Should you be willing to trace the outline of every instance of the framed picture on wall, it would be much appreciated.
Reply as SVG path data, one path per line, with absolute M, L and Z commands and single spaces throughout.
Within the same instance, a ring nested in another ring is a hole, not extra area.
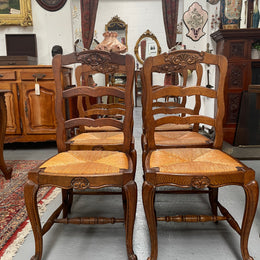
M 148 54 L 151 55 L 158 53 L 157 52 L 157 48 L 156 43 L 152 42 L 150 43 L 148 43 Z
M 28 26 L 32 26 L 32 15 L 31 4 L 31 0 L 1 0 L 0 3 L 0 25 L 13 25 Z

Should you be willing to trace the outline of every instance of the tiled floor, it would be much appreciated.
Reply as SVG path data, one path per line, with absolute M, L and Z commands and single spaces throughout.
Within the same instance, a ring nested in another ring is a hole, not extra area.
M 194 260 L 198 259 L 203 260 L 209 259 L 226 260 L 235 260 L 242 259 L 240 252 L 239 236 L 224 221 L 218 224 L 210 223 L 158 223 L 159 255 L 157 260 Z M 58 224 L 53 226 L 51 230 L 44 236 L 44 248 L 43 259 L 68 260 L 74 259 L 81 260 L 118 260 L 127 259 L 125 247 L 125 234 L 123 224 L 108 225 L 100 226 L 92 226 L 66 225 Z M 138 162 L 136 176 L 136 181 L 138 185 L 138 201 L 134 237 L 134 249 L 138 259 L 145 260 L 149 255 L 149 236 L 142 204 L 141 194 L 142 182 L 141 151 L 140 139 L 141 131 L 141 110 L 139 106 L 134 112 L 135 116 L 135 125 L 134 132 L 136 140 L 136 147 L 138 154 Z M 158 216 L 166 212 L 189 213 L 197 213 L 200 209 L 200 213 L 208 212 L 208 198 L 204 195 L 158 195 L 156 198 L 156 207 Z M 87 214 L 96 213 L 103 213 L 109 215 L 110 212 L 123 216 L 122 208 L 121 197 L 117 195 L 112 196 L 82 196 L 75 199 L 73 207 L 73 212 L 77 213 L 82 211 Z M 244 202 L 244 192 L 240 187 L 220 188 L 220 200 L 240 222 L 242 217 Z M 6 149 L 4 153 L 6 160 L 23 159 L 45 159 L 57 152 L 56 147 L 42 147 L 39 149 Z M 250 236 L 249 245 L 249 252 L 255 260 L 260 259 L 260 206 L 258 208 Z M 16 260 L 28 260 L 34 254 L 34 241 L 32 233 L 30 233 L 14 258 Z M 255 170 L 258 182 L 260 183 L 260 160 L 242 161 Z M 47 210 L 43 217 L 44 222 L 50 213 L 60 202 L 60 196 L 47 206 Z

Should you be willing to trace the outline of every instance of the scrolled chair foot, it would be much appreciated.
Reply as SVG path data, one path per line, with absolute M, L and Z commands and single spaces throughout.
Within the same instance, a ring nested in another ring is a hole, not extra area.
M 149 260 L 157 260 L 157 257 L 150 256 L 146 259 Z
M 30 260 L 40 260 L 41 258 L 41 256 L 40 258 L 38 254 L 33 256 L 32 256 Z
M 128 256 L 128 259 L 131 260 L 137 260 L 137 256 L 134 254 L 132 254 Z

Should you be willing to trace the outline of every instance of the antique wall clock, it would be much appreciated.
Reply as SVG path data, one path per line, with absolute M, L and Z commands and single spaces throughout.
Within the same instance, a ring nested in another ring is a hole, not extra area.
M 66 2 L 68 0 L 36 0 L 40 6 L 49 11 L 56 11 L 62 8 Z

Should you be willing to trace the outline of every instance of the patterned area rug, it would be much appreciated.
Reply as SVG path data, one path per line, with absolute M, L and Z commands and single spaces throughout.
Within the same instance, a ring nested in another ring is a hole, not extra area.
M 7 166 L 11 166 L 13 169 L 11 180 L 5 180 L 1 174 L 0 176 L 0 260 L 8 259 L 12 259 L 12 257 L 17 251 L 20 245 L 23 243 L 24 239 L 31 229 L 27 215 L 24 199 L 23 191 L 24 185 L 27 179 L 27 174 L 29 170 L 35 168 L 42 161 L 28 160 L 16 160 L 12 161 L 6 161 Z M 43 213 L 47 204 L 56 197 L 58 193 L 58 189 L 51 188 L 43 188 L 38 191 L 39 211 Z

